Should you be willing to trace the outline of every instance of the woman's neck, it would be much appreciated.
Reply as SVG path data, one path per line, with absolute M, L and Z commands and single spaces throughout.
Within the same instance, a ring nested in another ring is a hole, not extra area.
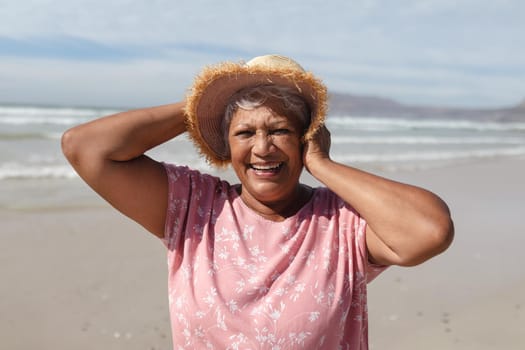
M 269 202 L 261 201 L 250 195 L 247 191 L 243 191 L 241 185 L 239 188 L 241 198 L 246 206 L 265 219 L 277 222 L 285 221 L 283 220 L 294 215 L 309 201 L 312 195 L 313 191 L 311 187 L 299 183 L 294 193 L 280 200 Z

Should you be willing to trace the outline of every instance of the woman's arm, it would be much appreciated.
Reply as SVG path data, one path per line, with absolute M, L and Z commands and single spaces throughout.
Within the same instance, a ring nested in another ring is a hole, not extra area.
M 386 179 L 333 161 L 329 158 L 330 136 L 327 128 L 322 128 L 316 138 L 308 143 L 305 148 L 304 161 L 305 166 L 312 175 L 338 195 L 360 213 L 368 223 L 366 239 L 369 257 L 372 262 L 384 265 L 396 265 L 409 266 L 416 265 L 444 251 L 450 244 L 453 238 L 453 225 L 447 205 L 438 197 L 429 191 L 413 186 Z
M 168 188 L 166 174 L 162 164 L 144 155 L 146 151 L 186 131 L 184 119 L 184 102 L 167 105 L 124 112 L 98 119 L 75 127 L 66 131 L 62 138 L 62 148 L 65 156 L 83 180 L 114 207 L 143 226 L 152 233 L 162 238 L 164 233 Z

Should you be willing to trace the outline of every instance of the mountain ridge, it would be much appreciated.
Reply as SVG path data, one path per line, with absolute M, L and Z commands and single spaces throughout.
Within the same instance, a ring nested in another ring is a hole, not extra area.
M 345 93 L 336 92 L 329 94 L 329 114 L 333 115 L 335 114 L 386 117 L 422 118 L 429 119 L 437 118 L 458 119 L 472 119 L 484 121 L 493 121 L 510 122 L 521 121 L 525 122 L 525 99 L 518 104 L 514 106 L 495 108 L 467 108 L 439 106 L 410 105 L 401 103 L 393 99 L 379 96 L 354 95 Z

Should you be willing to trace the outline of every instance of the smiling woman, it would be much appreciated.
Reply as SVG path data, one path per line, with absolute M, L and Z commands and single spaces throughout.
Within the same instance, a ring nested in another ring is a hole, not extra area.
M 191 349 L 205 348 L 368 349 L 366 285 L 389 265 L 416 265 L 444 251 L 452 241 L 453 227 L 448 207 L 439 197 L 423 189 L 389 180 L 334 161 L 330 158 L 330 133 L 324 125 L 326 106 L 326 88 L 318 78 L 287 57 L 269 55 L 255 58 L 245 64 L 225 63 L 204 69 L 196 78 L 190 94 L 184 102 L 125 112 L 103 118 L 72 128 L 63 135 L 62 144 L 65 155 L 82 178 L 96 191 L 116 208 L 162 239 L 168 251 L 170 313 L 174 346 Z M 181 165 L 161 163 L 144 155 L 146 151 L 187 131 L 204 157 L 214 166 L 233 166 L 240 184 L 233 184 Z M 299 182 L 303 167 L 325 186 L 312 188 Z
M 247 109 L 240 104 L 233 114 L 233 118 L 228 129 L 228 142 L 232 166 L 242 184 L 242 190 L 241 197 L 248 206 L 265 216 L 281 221 L 301 208 L 309 198 L 305 191 L 310 192 L 299 181 L 303 166 L 302 155 L 301 138 L 306 125 L 301 121 L 307 117 L 297 117 L 297 111 L 285 108 L 285 99 L 277 96 L 263 100 L 265 104 Z M 241 100 L 244 94 L 240 94 Z

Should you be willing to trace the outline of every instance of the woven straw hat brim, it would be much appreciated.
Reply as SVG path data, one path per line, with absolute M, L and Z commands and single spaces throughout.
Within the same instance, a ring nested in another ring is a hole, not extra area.
M 208 66 L 197 76 L 186 100 L 186 118 L 188 131 L 191 138 L 200 152 L 210 164 L 220 167 L 228 165 L 230 160 L 222 126 L 222 122 L 228 102 L 232 95 L 244 88 L 255 86 L 271 84 L 285 86 L 295 89 L 306 101 L 312 113 L 312 119 L 308 129 L 303 137 L 303 141 L 308 141 L 324 123 L 327 107 L 327 90 L 324 84 L 311 73 L 290 68 L 272 68 L 260 66 L 248 67 L 240 63 L 225 62 L 214 66 Z

